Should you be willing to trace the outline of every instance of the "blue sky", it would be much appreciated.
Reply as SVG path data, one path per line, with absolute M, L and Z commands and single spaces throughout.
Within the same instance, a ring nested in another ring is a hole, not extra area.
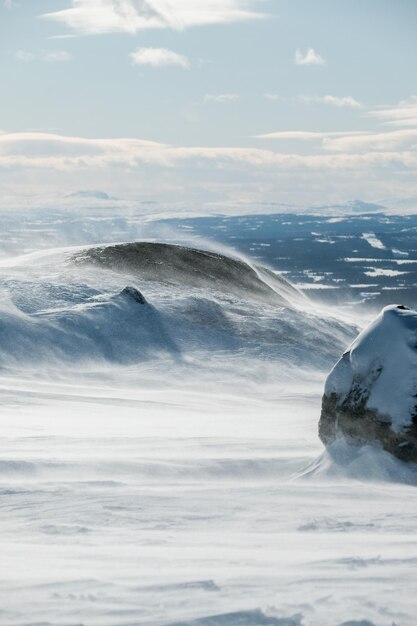
M 359 197 L 371 201 L 394 203 L 417 197 L 417 87 L 415 83 L 417 51 L 417 2 L 410 0 L 147 0 L 9 0 L 0 7 L 1 100 L 0 109 L 0 180 L 5 198 L 18 194 L 67 193 L 80 188 L 98 188 L 125 197 L 198 202 L 291 202 L 295 204 L 336 203 Z

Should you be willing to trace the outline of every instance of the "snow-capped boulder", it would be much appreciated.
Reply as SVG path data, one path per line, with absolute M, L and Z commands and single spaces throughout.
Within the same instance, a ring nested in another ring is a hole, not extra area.
M 361 333 L 333 368 L 326 381 L 319 424 L 319 436 L 326 445 L 343 436 L 351 444 L 375 443 L 402 460 L 417 462 L 417 312 L 401 305 L 392 305 L 384 308 L 376 319 Z

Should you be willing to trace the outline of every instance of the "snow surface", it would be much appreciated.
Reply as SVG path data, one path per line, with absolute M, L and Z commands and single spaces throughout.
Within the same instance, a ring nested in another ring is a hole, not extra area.
M 325 460 L 312 470 L 310 466 L 321 450 L 315 431 L 322 382 L 317 377 L 289 379 L 245 389 L 244 385 L 217 392 L 195 378 L 190 388 L 155 388 L 155 380 L 139 380 L 135 371 L 130 385 L 102 377 L 102 382 L 41 383 L 37 380 L 3 380 L 1 385 L 3 434 L 2 479 L 0 622 L 9 625 L 44 623 L 57 625 L 82 624 L 102 626 L 192 624 L 194 620 L 220 614 L 221 618 L 204 623 L 220 626 L 279 624 L 278 618 L 309 626 L 338 625 L 349 619 L 367 619 L 377 626 L 414 625 L 417 549 L 415 530 L 417 515 L 412 474 L 401 484 L 401 464 L 392 466 L 386 457 L 373 456 L 371 473 L 367 455 L 355 464 Z
M 378 239 L 374 233 L 370 232 L 368 233 L 363 233 L 362 235 L 363 239 L 367 241 L 371 247 L 378 249 L 383 250 L 385 249 L 385 245 Z
M 403 275 L 408 273 L 406 271 L 402 271 L 382 268 L 369 268 L 369 270 L 364 272 L 364 275 L 371 277 L 377 277 L 382 276 L 395 277 Z
M 417 543 L 416 472 L 382 452 L 333 447 L 324 453 L 316 432 L 324 380 L 332 363 L 357 333 L 357 326 L 337 311 L 307 303 L 304 309 L 289 310 L 206 291 L 131 282 L 133 276 L 68 265 L 65 252 L 56 248 L 53 254 L 5 261 L 0 269 L 0 402 L 2 414 L 0 468 L 0 624 L 7 626 L 287 626 L 413 626 L 415 622 Z M 141 290 L 149 304 L 143 305 L 119 295 L 128 284 Z
M 325 389 L 326 394 L 336 393 L 339 397 L 339 402 L 343 402 L 355 381 L 369 394 L 366 404 L 367 408 L 374 410 L 391 422 L 393 430 L 398 431 L 411 424 L 416 410 L 417 375 L 417 312 L 392 305 L 384 308 L 376 319 L 362 331 L 335 366 L 327 378 Z

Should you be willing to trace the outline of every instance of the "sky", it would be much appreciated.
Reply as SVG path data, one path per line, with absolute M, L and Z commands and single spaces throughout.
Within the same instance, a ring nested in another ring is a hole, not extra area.
M 417 37 L 417 4 L 416 0 L 154 0 L 0 0 L 0 206 L 30 204 L 32 198 L 63 197 L 82 191 L 101 190 L 118 198 L 203 205 L 276 203 L 311 206 L 361 200 L 395 206 L 417 206 Z

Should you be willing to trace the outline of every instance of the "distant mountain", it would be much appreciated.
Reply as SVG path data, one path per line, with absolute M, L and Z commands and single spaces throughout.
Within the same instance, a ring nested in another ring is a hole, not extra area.
M 91 198 L 101 200 L 109 200 L 114 199 L 105 192 L 98 190 L 79 190 L 81 191 L 74 192 L 65 196 L 68 198 Z
M 354 213 L 363 213 L 378 212 L 385 211 L 387 207 L 374 203 L 367 202 L 360 200 L 352 200 L 342 204 L 331 205 L 320 208 L 332 209 L 330 208 L 337 209 L 347 210 Z

